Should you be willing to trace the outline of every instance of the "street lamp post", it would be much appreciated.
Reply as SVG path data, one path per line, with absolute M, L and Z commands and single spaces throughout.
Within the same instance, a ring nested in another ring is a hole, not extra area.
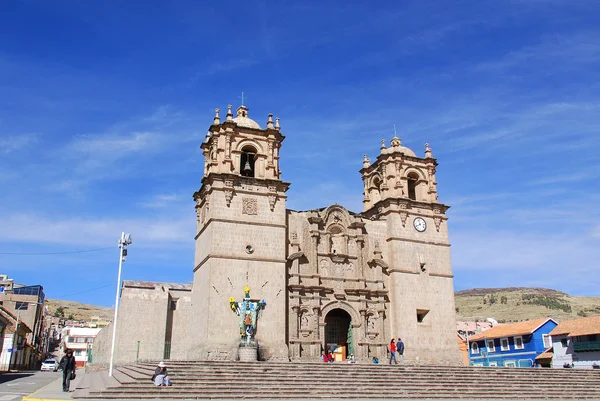
M 109 370 L 109 376 L 112 376 L 113 372 L 114 354 L 115 349 L 116 335 L 118 312 L 121 279 L 122 263 L 125 259 L 127 255 L 127 246 L 132 243 L 131 236 L 130 234 L 125 234 L 123 231 L 118 244 L 120 249 L 119 256 L 119 260 L 118 277 L 116 294 L 115 309 L 113 324 L 113 333 L 111 351 Z

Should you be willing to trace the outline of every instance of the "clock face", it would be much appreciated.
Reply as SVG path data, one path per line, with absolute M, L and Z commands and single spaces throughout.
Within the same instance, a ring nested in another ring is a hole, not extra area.
M 414 219 L 413 224 L 415 229 L 420 232 L 424 232 L 425 231 L 427 227 L 426 222 L 423 218 L 419 217 L 418 217 Z

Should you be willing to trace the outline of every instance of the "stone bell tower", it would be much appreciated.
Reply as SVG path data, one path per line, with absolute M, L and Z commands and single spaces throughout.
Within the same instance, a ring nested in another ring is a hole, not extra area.
M 421 361 L 442 362 L 459 362 L 459 356 L 456 344 L 456 332 L 453 279 L 450 257 L 446 211 L 450 208 L 438 201 L 437 184 L 435 176 L 437 163 L 427 143 L 424 158 L 416 156 L 412 150 L 402 145 L 400 138 L 395 136 L 391 141 L 389 149 L 383 140 L 380 153 L 372 165 L 366 154 L 360 171 L 364 184 L 364 210 L 362 215 L 371 220 L 385 221 L 385 241 L 381 244 L 382 252 L 378 257 L 388 266 L 390 299 L 388 324 L 392 336 L 400 336 L 406 344 L 408 357 L 417 354 Z
M 201 148 L 204 156 L 204 171 L 201 187 L 195 194 L 197 217 L 193 294 L 193 311 L 190 324 L 193 347 L 189 358 L 216 360 L 236 360 L 240 336 L 239 319 L 229 308 L 229 297 L 242 298 L 246 284 L 250 287 L 252 296 L 267 301 L 258 321 L 256 333 L 261 359 L 288 359 L 286 339 L 286 192 L 290 184 L 280 180 L 279 150 L 285 137 L 280 132 L 279 119 L 273 120 L 273 115 L 269 114 L 265 129 L 249 117 L 248 108 L 242 104 L 233 116 L 231 104 L 223 121 L 220 117 L 218 109 Z

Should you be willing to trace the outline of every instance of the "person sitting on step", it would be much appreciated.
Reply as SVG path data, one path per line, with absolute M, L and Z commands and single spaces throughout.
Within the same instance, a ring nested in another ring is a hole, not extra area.
M 168 375 L 167 376 L 167 371 L 165 362 L 161 361 L 158 365 L 153 376 L 152 375 L 152 380 L 156 387 L 157 386 L 172 386 L 171 381 Z

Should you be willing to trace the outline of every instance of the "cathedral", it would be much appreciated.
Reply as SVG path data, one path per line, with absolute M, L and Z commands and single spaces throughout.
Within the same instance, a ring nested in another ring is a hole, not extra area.
M 278 119 L 269 114 L 264 129 L 249 116 L 249 109 L 242 104 L 233 114 L 231 105 L 222 119 L 218 108 L 201 147 L 204 158 L 204 170 L 199 190 L 195 194 L 196 226 L 193 283 L 185 284 L 123 281 L 117 329 L 115 361 L 120 364 L 140 360 L 182 359 L 195 360 L 237 360 L 240 337 L 239 318 L 230 310 L 230 300 L 241 297 L 249 287 L 253 297 L 264 300 L 254 335 L 259 345 L 260 360 L 295 361 L 317 361 L 325 350 L 335 349 L 340 361 L 352 354 L 357 361 L 385 360 L 390 339 L 401 337 L 406 345 L 405 360 L 411 363 L 460 364 L 456 336 L 454 293 L 446 211 L 450 207 L 439 202 L 435 177 L 437 162 L 427 144 L 423 157 L 419 157 L 395 136 L 388 144 L 382 140 L 380 153 L 373 161 L 365 154 L 360 171 L 364 185 L 363 211 L 356 213 L 336 204 L 324 208 L 305 211 L 289 210 L 286 205 L 289 183 L 281 180 L 279 153 L 285 139 Z M 94 345 L 95 362 L 106 362 L 112 331 L 104 329 Z

